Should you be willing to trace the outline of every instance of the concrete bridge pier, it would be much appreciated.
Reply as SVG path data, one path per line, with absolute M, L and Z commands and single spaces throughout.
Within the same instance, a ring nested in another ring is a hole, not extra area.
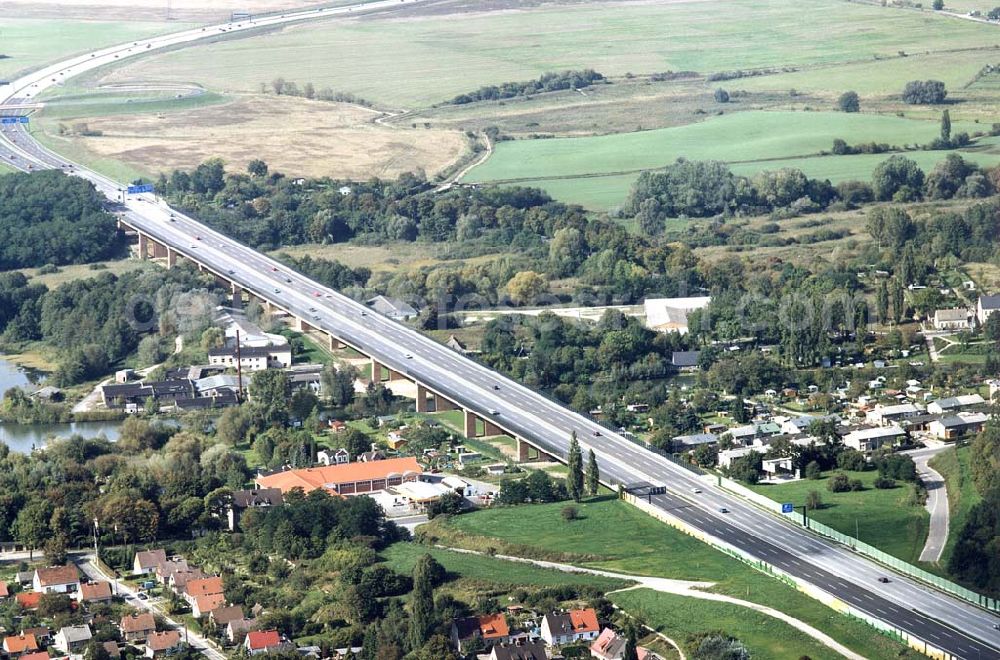
M 435 412 L 440 412 L 454 410 L 458 409 L 458 406 L 448 399 L 437 394 L 434 394 L 433 397 Z
M 168 269 L 174 268 L 176 265 L 177 255 L 176 251 L 168 247 L 166 257 L 166 264 Z
M 518 462 L 551 462 L 555 460 L 554 457 L 523 440 L 522 438 L 518 437 L 517 442 Z
M 474 438 L 479 436 L 478 427 L 478 416 L 474 413 L 468 410 L 464 410 L 464 435 L 468 438 Z
M 241 286 L 235 283 L 231 283 L 232 305 L 233 308 L 238 309 L 242 308 L 243 304 L 243 290 Z M 169 251 L 168 253 L 168 260 L 169 258 Z
M 416 393 L 415 410 L 419 413 L 427 413 L 429 410 L 427 394 L 428 393 L 425 387 L 419 383 L 416 383 Z
M 138 254 L 140 259 L 144 260 L 148 258 L 148 240 L 145 234 L 139 233 L 138 236 Z

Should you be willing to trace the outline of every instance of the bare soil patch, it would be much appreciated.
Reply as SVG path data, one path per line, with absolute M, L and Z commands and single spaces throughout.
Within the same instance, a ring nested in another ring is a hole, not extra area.
M 84 148 L 101 157 L 120 161 L 151 173 L 192 168 L 209 158 L 221 157 L 231 169 L 243 168 L 251 159 L 263 159 L 272 169 L 289 175 L 361 179 L 377 176 L 391 178 L 422 167 L 430 177 L 457 161 L 466 148 L 466 137 L 454 130 L 400 127 L 392 128 L 373 123 L 380 113 L 352 105 L 273 96 L 246 96 L 225 104 L 169 113 L 152 113 L 88 118 L 84 120 L 91 131 L 100 131 L 104 135 L 72 138 Z M 73 119 L 65 119 L 62 124 L 72 127 Z

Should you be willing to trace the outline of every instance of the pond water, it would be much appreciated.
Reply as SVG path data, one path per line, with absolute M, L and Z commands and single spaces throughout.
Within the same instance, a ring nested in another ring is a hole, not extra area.
M 3 359 L 0 355 L 0 394 L 8 389 L 12 387 L 22 387 L 31 390 L 43 383 L 46 377 L 46 373 L 36 370 L 28 369 L 8 360 Z

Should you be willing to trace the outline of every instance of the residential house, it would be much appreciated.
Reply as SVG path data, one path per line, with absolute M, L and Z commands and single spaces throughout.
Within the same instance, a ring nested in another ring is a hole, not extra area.
M 977 309 L 976 316 L 978 321 L 981 325 L 985 324 L 988 318 L 1000 308 L 1000 294 L 984 295 L 979 297 L 977 304 Z
M 184 587 L 183 592 L 184 597 L 190 605 L 195 598 L 206 595 L 216 594 L 220 594 L 224 592 L 222 578 L 217 576 L 200 578 L 188 581 Z
M 42 594 L 39 592 L 20 592 L 15 595 L 15 600 L 22 609 L 27 610 L 33 610 L 38 608 Z
M 0 581 L 0 600 L 7 599 L 10 595 L 9 589 L 7 583 L 3 581 Z
M 159 565 L 167 561 L 166 553 L 164 549 L 151 549 L 137 552 L 134 559 L 132 571 L 134 575 L 144 575 L 154 573 Z
M 600 660 L 621 660 L 624 656 L 628 642 L 627 638 L 618 634 L 610 628 L 605 628 L 594 642 L 590 645 L 591 656 Z
M 960 412 L 954 415 L 946 415 L 937 420 L 933 421 L 928 425 L 928 429 L 936 438 L 944 440 L 952 440 L 967 434 L 979 433 L 989 418 L 987 414 L 979 412 Z
M 2 646 L 4 653 L 11 657 L 17 657 L 29 653 L 37 651 L 39 647 L 34 636 L 30 634 L 22 634 L 8 636 L 3 639 Z
M 18 571 L 16 574 L 16 582 L 22 586 L 25 586 L 32 583 L 34 576 L 34 570 L 26 570 L 24 571 Z
M 39 650 L 41 651 L 31 652 L 27 653 L 20 656 L 20 660 L 50 660 L 49 654 L 47 650 Z
M 507 643 L 510 638 L 510 631 L 505 616 L 500 613 L 478 616 L 466 617 L 453 620 L 451 627 L 450 636 L 453 645 L 460 654 L 468 652 L 472 641 L 480 638 L 487 649 L 494 644 Z
M 123 637 L 126 642 L 133 642 L 140 641 L 145 639 L 154 632 L 156 627 L 153 615 L 149 612 L 144 612 L 140 613 L 134 613 L 123 617 L 119 623 L 119 627 Z
M 216 608 L 209 613 L 209 621 L 214 625 L 217 630 L 224 630 L 231 621 L 241 620 L 245 618 L 245 614 L 241 605 L 231 605 Z
M 201 579 L 207 577 L 199 567 L 177 570 L 170 574 L 166 584 L 178 594 L 183 594 L 187 583 L 193 580 Z
M 540 641 L 523 641 L 512 644 L 500 644 L 494 645 L 489 656 L 489 660 L 548 660 L 545 644 Z
M 111 602 L 112 596 L 111 584 L 106 581 L 98 581 L 100 582 L 82 583 L 77 594 L 77 600 L 81 603 Z
M 62 652 L 68 654 L 79 654 L 92 638 L 92 633 L 88 624 L 76 626 L 68 626 L 61 628 L 54 638 L 53 645 Z
M 418 314 L 417 310 L 412 306 L 401 300 L 394 298 L 390 298 L 380 295 L 367 300 L 365 304 L 377 312 L 391 319 L 403 321 L 415 318 Z
M 695 434 L 680 435 L 672 438 L 674 450 L 680 452 L 690 450 L 704 444 L 712 445 L 718 443 L 718 436 L 712 433 L 699 433 Z
M 911 417 L 921 414 L 923 411 L 915 405 L 911 403 L 892 405 L 888 406 L 878 405 L 873 409 L 866 412 L 866 421 L 871 424 L 877 424 L 881 426 L 889 426 Z
M 102 643 L 102 646 L 112 660 L 116 660 L 116 659 L 121 657 L 121 649 L 117 641 L 107 641 Z
M 28 635 L 33 635 L 37 641 L 40 647 L 44 647 L 52 641 L 52 637 L 51 632 L 47 626 L 38 626 L 34 627 L 22 629 L 21 634 Z
M 182 644 L 181 635 L 179 631 L 175 630 L 169 630 L 161 632 L 153 632 L 146 638 L 145 645 L 145 657 L 152 658 L 160 657 L 171 654 L 180 648 Z
M 251 631 L 247 633 L 244 643 L 244 647 L 247 653 L 252 656 L 267 653 L 274 653 L 282 651 L 285 645 L 276 630 L 270 630 L 266 631 Z
M 277 488 L 284 494 L 295 488 L 301 488 L 306 493 L 322 488 L 344 495 L 377 491 L 409 481 L 416 481 L 423 471 L 414 456 L 375 461 L 281 471 L 268 475 L 257 476 L 256 481 L 259 488 Z
M 225 636 L 229 643 L 235 643 L 241 635 L 245 635 L 250 631 L 255 629 L 257 624 L 256 619 L 252 618 L 244 618 L 231 621 L 226 625 Z
M 971 328 L 971 323 L 972 315 L 968 309 L 960 308 L 952 309 L 939 309 L 934 312 L 933 323 L 935 330 L 967 330 Z
M 574 643 L 580 641 L 590 641 L 596 638 L 600 631 L 595 610 L 590 608 L 581 610 L 572 610 L 564 612 L 555 612 L 547 614 L 543 618 L 540 635 L 545 642 L 550 645 L 560 645 Z
M 207 616 L 214 610 L 225 605 L 226 601 L 224 594 L 220 593 L 210 594 L 194 597 L 191 602 L 192 614 L 195 618 Z
M 695 350 L 693 351 L 674 351 L 671 356 L 671 362 L 672 366 L 680 371 L 697 371 L 699 367 L 700 351 Z
M 890 446 L 899 442 L 907 435 L 899 425 L 893 424 L 889 426 L 865 427 L 852 430 L 843 437 L 844 446 L 866 453 L 877 450 L 884 446 Z
M 342 420 L 330 419 L 327 423 L 330 430 L 334 433 L 340 433 L 346 431 L 348 428 L 347 424 Z
M 935 401 L 930 402 L 927 407 L 927 412 L 934 414 L 942 414 L 947 413 L 961 409 L 979 406 L 983 406 L 987 403 L 980 394 L 969 394 L 939 399 Z
M 190 570 L 187 561 L 182 558 L 172 558 L 158 564 L 155 569 L 155 573 L 158 581 L 167 586 L 173 573 L 184 570 Z
M 33 588 L 36 592 L 45 593 L 65 593 L 78 590 L 80 585 L 79 574 L 76 566 L 72 564 L 45 568 L 40 568 L 35 571 L 33 579 Z
M 233 491 L 231 505 L 227 512 L 228 523 L 230 532 L 237 530 L 242 513 L 249 508 L 280 506 L 283 502 L 281 490 L 276 488 L 264 488 L 260 489 L 242 490 Z

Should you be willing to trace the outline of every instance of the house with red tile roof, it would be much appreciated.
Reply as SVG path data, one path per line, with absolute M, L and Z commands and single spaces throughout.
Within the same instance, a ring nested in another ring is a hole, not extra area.
M 0 600 L 8 598 L 10 594 L 6 582 L 0 581 Z
M 459 653 L 467 652 L 471 642 L 476 639 L 481 639 L 487 648 L 498 643 L 504 643 L 510 640 L 510 630 L 504 615 L 497 613 L 480 616 L 467 617 L 456 619 L 452 623 L 450 636 L 453 645 Z
M 30 634 L 21 634 L 8 636 L 3 639 L 2 646 L 4 652 L 10 656 L 20 656 L 27 653 L 38 651 L 38 645 L 34 636 Z
M 572 610 L 565 612 L 555 612 L 548 614 L 543 618 L 540 635 L 545 642 L 550 645 L 560 645 L 584 641 L 592 641 L 598 637 L 600 630 L 595 609 L 589 608 L 580 610 Z
M 154 658 L 163 656 L 173 652 L 181 646 L 181 636 L 179 631 L 175 630 L 168 630 L 161 632 L 153 632 L 146 638 L 145 647 L 145 656 L 149 658 Z
M 30 610 L 37 609 L 39 605 L 42 594 L 38 592 L 20 592 L 15 595 L 15 600 L 23 609 Z
M 82 603 L 87 602 L 91 603 L 102 602 L 110 602 L 112 598 L 111 583 L 104 581 L 98 582 L 86 583 L 80 584 L 80 588 L 77 594 L 77 600 Z
M 78 590 L 80 585 L 79 574 L 76 565 L 68 564 L 64 566 L 56 566 L 36 569 L 33 578 L 33 591 L 44 593 L 48 592 L 63 593 Z
M 307 493 L 320 488 L 342 495 L 371 492 L 399 485 L 405 481 L 415 481 L 423 471 L 415 457 L 402 457 L 370 462 L 360 462 L 281 471 L 268 475 L 257 476 L 256 481 L 258 488 L 278 488 L 284 495 L 297 487 Z
M 591 656 L 600 660 L 620 660 L 624 658 L 628 642 L 626 637 L 618 634 L 610 628 L 605 628 L 594 642 L 590 645 Z M 636 654 L 639 660 L 656 660 L 657 656 L 644 647 L 638 646 L 636 650 Z
M 42 650 L 35 652 L 27 653 L 20 656 L 20 660 L 49 660 L 50 656 L 46 650 Z
M 247 633 L 244 646 L 248 654 L 255 655 L 266 653 L 273 653 L 281 651 L 285 646 L 276 630 L 268 630 L 266 631 L 251 631 Z

